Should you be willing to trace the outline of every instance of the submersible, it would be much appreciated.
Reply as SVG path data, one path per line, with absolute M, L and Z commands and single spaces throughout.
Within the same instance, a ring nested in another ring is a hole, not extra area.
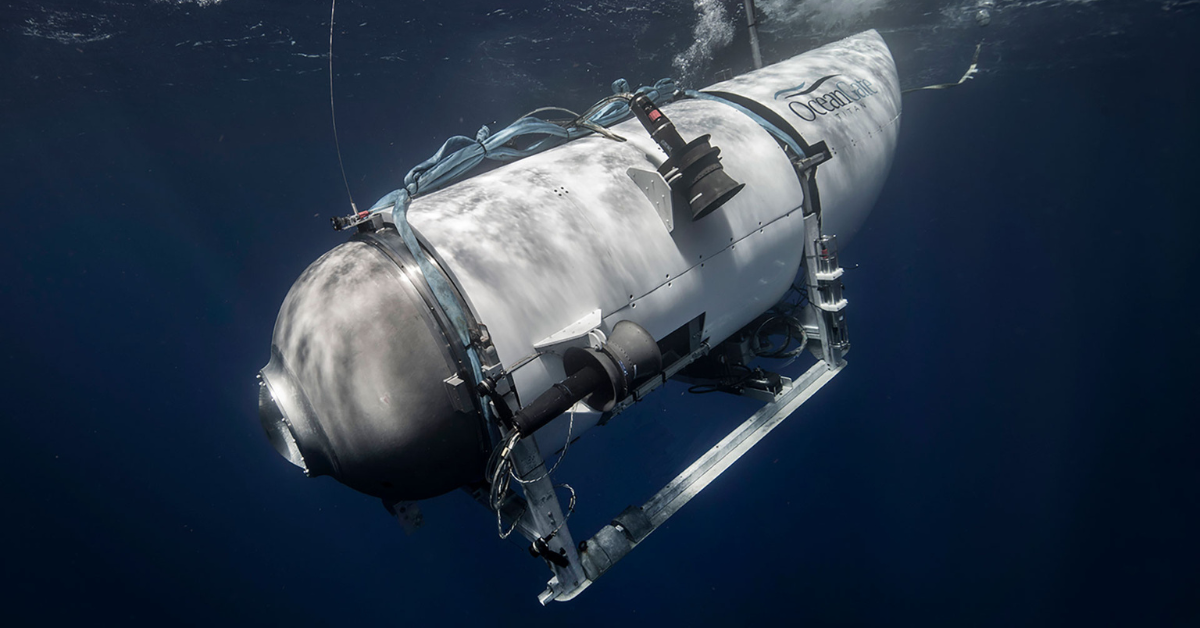
M 407 525 L 419 521 L 417 501 L 462 488 L 493 512 L 503 530 L 520 532 L 554 573 L 541 601 L 570 599 L 588 586 L 841 369 L 849 346 L 835 236 L 843 242 L 860 228 L 881 190 L 896 147 L 901 104 L 895 64 L 880 35 L 871 30 L 694 92 L 622 95 L 631 116 L 596 132 L 426 193 L 415 193 L 419 177 L 369 210 L 338 222 L 355 233 L 309 266 L 288 292 L 276 321 L 268 363 L 260 373 L 260 418 L 275 450 L 310 476 L 328 475 L 356 490 L 378 497 Z M 673 377 L 764 400 L 762 409 L 643 506 L 632 506 L 582 544 L 573 541 L 543 456 L 606 421 Z M 817 358 L 809 372 L 793 381 L 757 367 L 754 357 L 785 355 L 770 339 L 780 337 Z M 435 159 L 422 177 L 444 165 Z

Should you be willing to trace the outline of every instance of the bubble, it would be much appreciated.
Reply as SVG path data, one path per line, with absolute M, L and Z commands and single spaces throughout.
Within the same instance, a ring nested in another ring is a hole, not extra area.
M 679 76 L 679 82 L 684 85 L 692 83 L 707 66 L 715 52 L 731 43 L 734 35 L 734 26 L 728 17 L 724 5 L 718 0 L 694 0 L 694 7 L 699 15 L 693 30 L 693 42 L 687 50 L 675 56 L 673 64 Z

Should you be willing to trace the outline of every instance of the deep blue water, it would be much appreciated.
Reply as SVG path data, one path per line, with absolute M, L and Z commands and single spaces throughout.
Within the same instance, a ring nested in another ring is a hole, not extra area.
M 999 3 L 991 26 L 977 27 L 968 2 L 850 3 L 880 9 L 834 24 L 818 11 L 799 21 L 768 20 L 763 40 L 768 63 L 864 28 L 879 28 L 894 50 L 905 87 L 957 79 L 979 37 L 985 37 L 979 77 L 956 90 L 907 94 L 895 166 L 867 226 L 843 252 L 854 348 L 842 375 L 577 601 L 541 608 L 535 600 L 550 572 L 518 543 L 499 541 L 489 514 L 459 493 L 424 503 L 426 526 L 408 538 L 376 502 L 324 478 L 310 481 L 271 450 L 257 423 L 255 373 L 266 361 L 276 312 L 289 286 L 308 263 L 343 239 L 326 222 L 347 209 L 328 122 L 327 4 L 227 0 L 217 3 L 11 2 L 0 5 L 0 120 L 3 278 L 0 282 L 5 439 L 2 606 L 18 626 L 96 621 L 162 625 L 428 623 L 608 625 L 625 621 L 693 625 L 1200 625 L 1198 402 L 1200 224 L 1195 197 L 1200 136 L 1200 6 L 1186 2 Z M 337 52 L 339 124 L 350 184 L 361 207 L 389 191 L 445 138 L 549 104 L 586 108 L 620 75 L 642 83 L 677 72 L 670 60 L 691 45 L 697 13 L 690 2 L 532 5 L 417 3 L 385 8 L 347 0 L 339 8 Z M 688 397 L 669 387 L 574 447 L 558 474 L 580 490 L 575 536 L 588 535 L 628 504 L 643 501 L 754 406 L 739 400 Z M 739 2 L 725 3 L 738 36 L 685 70 L 702 82 L 717 68 L 749 68 Z

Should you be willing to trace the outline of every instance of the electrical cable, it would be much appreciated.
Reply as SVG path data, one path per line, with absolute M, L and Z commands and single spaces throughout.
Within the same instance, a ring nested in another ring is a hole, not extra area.
M 706 394 L 716 392 L 736 392 L 739 386 L 753 376 L 756 371 L 743 364 L 735 364 L 730 368 L 740 368 L 746 371 L 743 375 L 734 377 L 728 377 L 722 378 L 715 383 L 701 384 L 694 385 L 688 388 L 687 392 L 693 394 Z
M 571 494 L 569 501 L 567 510 L 564 514 L 562 521 L 556 526 L 546 538 L 547 540 L 557 534 L 560 529 L 565 526 L 575 509 L 576 501 L 576 492 L 569 484 L 563 483 L 555 485 L 553 488 L 565 488 L 569 490 Z
M 788 359 L 796 356 L 803 352 L 808 341 L 807 333 L 798 319 L 790 315 L 774 315 L 764 320 L 756 329 L 752 336 L 754 345 L 753 349 L 756 356 L 771 359 Z M 783 330 L 783 335 L 787 336 L 781 347 L 775 347 L 768 337 L 780 334 L 771 332 L 781 326 Z M 794 349 L 789 349 L 793 341 L 799 341 L 799 346 Z M 768 333 L 763 334 L 765 328 Z M 776 325 L 769 327 L 772 323 Z
M 552 467 L 542 475 L 537 478 L 530 480 L 523 479 L 517 476 L 514 470 L 510 470 L 512 478 L 522 485 L 535 483 L 545 479 L 555 472 L 565 457 L 571 443 L 571 439 L 573 431 L 574 407 L 572 407 L 569 413 L 569 421 L 566 440 L 558 459 Z
M 566 439 L 562 451 L 554 465 L 542 475 L 534 479 L 523 479 L 517 475 L 511 456 L 521 437 L 515 429 L 501 440 L 501 446 L 494 449 L 485 468 L 490 483 L 489 504 L 496 513 L 498 533 L 501 539 L 507 539 L 517 527 L 520 516 L 516 517 L 508 531 L 504 529 L 501 507 L 509 492 L 511 480 L 515 480 L 522 485 L 532 484 L 546 479 L 554 473 L 565 458 L 570 446 L 573 433 L 574 415 L 574 407 L 570 412 Z M 547 537 L 553 536 L 569 518 L 575 507 L 576 497 L 574 489 L 563 483 L 552 488 L 564 486 L 572 492 L 567 512 L 560 523 Z

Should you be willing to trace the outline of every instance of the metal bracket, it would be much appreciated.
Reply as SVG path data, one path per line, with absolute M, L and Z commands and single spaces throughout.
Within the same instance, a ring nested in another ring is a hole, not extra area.
M 474 411 L 474 403 L 473 399 L 474 393 L 469 385 L 457 374 L 445 379 L 444 384 L 452 405 L 457 412 L 470 412 Z
M 812 156 L 799 158 L 793 161 L 793 165 L 798 173 L 805 173 L 832 158 L 827 148 L 822 152 L 816 153 Z
M 402 527 L 406 535 L 411 535 L 422 526 L 424 522 L 422 513 L 417 503 L 413 501 L 401 501 L 389 505 L 386 501 L 385 506 L 392 515 L 395 516 Z
M 583 344 L 585 342 L 590 346 L 598 339 L 602 345 L 605 336 L 598 329 L 602 322 L 601 309 L 596 309 L 589 312 L 575 322 L 534 344 L 535 352 L 555 352 L 567 345 Z
M 817 340 L 819 344 L 818 357 L 829 364 L 839 364 L 850 348 L 844 311 L 848 301 L 842 296 L 843 287 L 841 279 L 843 272 L 838 263 L 835 237 L 822 235 L 819 226 L 820 217 L 816 214 L 805 215 L 805 270 L 810 306 L 805 313 L 805 329 L 815 327 L 817 334 L 810 334 L 810 340 Z
M 813 214 L 820 215 L 821 211 L 819 200 L 815 202 L 816 194 L 816 184 L 815 179 L 817 166 L 832 159 L 832 154 L 826 143 L 823 141 L 809 147 L 811 155 L 798 157 L 792 160 L 792 164 L 795 170 L 803 192 L 803 208 L 802 215 L 807 216 Z
M 668 232 L 673 232 L 673 215 L 672 190 L 664 177 L 659 172 L 649 171 L 629 167 L 627 174 L 637 185 L 654 207 Z

